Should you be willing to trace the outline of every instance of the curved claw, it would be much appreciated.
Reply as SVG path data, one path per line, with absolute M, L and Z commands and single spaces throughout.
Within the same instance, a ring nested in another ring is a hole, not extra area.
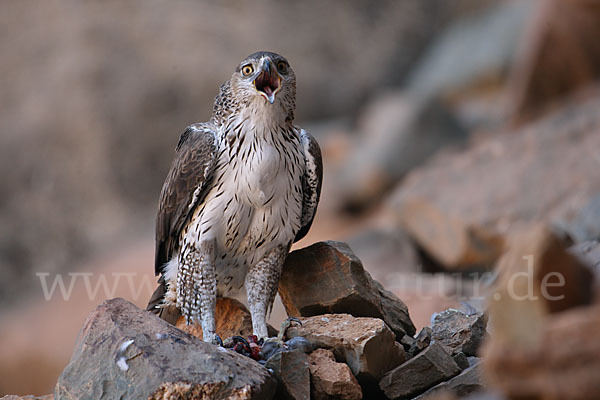
M 295 322 L 302 326 L 302 322 L 299 318 L 295 317 L 289 317 L 282 322 L 280 331 L 277 337 L 282 343 L 284 339 L 285 338 L 287 329 L 289 329 L 293 324 L 291 323 Z

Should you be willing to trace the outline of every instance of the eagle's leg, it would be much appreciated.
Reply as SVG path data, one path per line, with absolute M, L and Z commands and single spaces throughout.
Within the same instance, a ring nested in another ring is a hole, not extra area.
M 267 313 L 270 313 L 277 291 L 282 268 L 286 257 L 290 247 L 281 245 L 270 251 L 256 264 L 249 267 L 245 280 L 245 286 L 247 293 L 247 298 L 252 320 L 253 332 L 259 339 L 268 337 L 267 328 Z
M 177 305 L 188 324 L 195 322 L 201 324 L 203 333 L 203 341 L 217 344 L 215 321 L 215 313 L 217 293 L 217 286 L 214 259 L 214 241 L 205 241 L 196 246 L 192 245 L 184 246 L 177 278 Z

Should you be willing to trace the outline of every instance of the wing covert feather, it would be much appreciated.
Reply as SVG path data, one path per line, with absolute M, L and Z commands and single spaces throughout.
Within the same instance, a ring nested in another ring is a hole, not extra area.
M 177 145 L 175 157 L 161 191 L 156 222 L 156 236 L 155 273 L 158 275 L 177 249 L 180 233 L 191 216 L 196 206 L 201 203 L 210 185 L 217 157 L 217 149 L 215 127 L 210 124 L 195 124 L 188 127 L 181 136 Z

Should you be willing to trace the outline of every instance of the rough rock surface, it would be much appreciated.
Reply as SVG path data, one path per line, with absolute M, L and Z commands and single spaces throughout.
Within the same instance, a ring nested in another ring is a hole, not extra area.
M 586 307 L 578 307 L 548 316 L 533 345 L 524 348 L 519 341 L 508 342 L 496 340 L 495 334 L 490 336 L 483 349 L 483 363 L 486 379 L 490 386 L 505 394 L 506 398 L 557 399 L 582 400 L 596 398 L 600 392 L 600 343 L 597 339 L 597 332 L 600 332 L 600 304 Z M 513 323 L 521 323 L 529 316 L 515 308 Z
M 278 352 L 270 358 L 265 365 L 267 369 L 272 370 L 274 375 L 278 382 L 278 387 L 276 395 L 276 399 L 305 400 L 310 400 L 310 378 L 309 363 L 307 354 L 300 350 Z
M 542 225 L 537 225 L 511 236 L 506 252 L 498 264 L 498 278 L 488 308 L 494 322 L 494 330 L 493 341 L 510 343 L 518 348 L 525 349 L 535 344 L 539 338 L 546 316 L 591 302 L 593 293 L 593 276 L 591 270 L 566 250 L 565 244 L 550 230 Z
M 361 388 L 347 364 L 336 362 L 334 354 L 331 350 L 321 349 L 317 349 L 309 355 L 310 362 L 311 384 L 312 382 L 311 398 L 315 400 L 326 400 L 330 399 L 347 400 L 361 400 L 363 396 Z
M 460 373 L 461 370 L 448 353 L 438 343 L 433 343 L 419 354 L 398 367 L 390 371 L 384 375 L 379 384 L 380 387 L 388 398 L 393 399 L 409 399 L 423 392 L 429 388 Z
M 288 330 L 288 336 L 302 336 L 310 341 L 314 349 L 321 348 L 330 349 L 335 354 L 336 360 L 346 363 L 361 383 L 379 380 L 383 374 L 405 361 L 406 355 L 401 345 L 395 341 L 394 335 L 382 320 L 374 318 L 356 317 L 346 314 L 326 314 L 302 319 L 302 327 L 294 326 Z
M 461 397 L 484 390 L 485 386 L 482 377 L 481 368 L 478 362 L 476 364 L 471 366 L 464 370 L 458 375 L 445 382 L 443 382 L 430 389 L 415 399 L 416 400 L 424 400 L 436 393 L 446 392 L 450 392 L 457 396 Z
M 432 334 L 432 339 L 444 347 L 449 354 L 454 355 L 461 352 L 468 356 L 473 356 L 477 355 L 478 348 L 486 337 L 487 316 L 482 313 L 478 312 L 468 315 L 459 310 L 451 309 L 435 314 L 433 319 Z
M 410 345 L 408 352 L 409 357 L 413 357 L 429 346 L 432 338 L 432 328 L 428 327 L 424 327 L 414 339 Z
M 178 329 L 150 313 L 139 309 L 129 302 L 117 298 L 105 302 L 89 315 L 81 331 L 70 362 L 60 376 L 55 391 L 56 399 L 99 398 L 163 398 L 164 393 L 181 393 L 190 396 L 200 393 L 215 399 L 226 399 L 230 396 L 246 399 L 271 399 L 276 389 L 276 381 L 266 369 L 251 359 L 202 341 Z
M 416 329 L 410 318 L 406 305 L 392 293 L 386 290 L 365 271 L 361 262 L 347 245 L 341 242 L 328 241 L 316 243 L 308 247 L 292 252 L 288 257 L 284 266 L 279 286 L 279 293 L 289 316 L 302 316 L 306 317 L 330 313 L 347 313 L 357 317 L 371 317 L 383 319 L 399 340 L 406 334 L 414 335 Z

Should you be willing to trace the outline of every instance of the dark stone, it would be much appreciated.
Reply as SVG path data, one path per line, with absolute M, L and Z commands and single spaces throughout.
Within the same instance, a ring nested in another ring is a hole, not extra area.
M 266 369 L 251 359 L 217 346 L 206 343 L 197 338 L 178 329 L 151 313 L 140 309 L 125 300 L 117 298 L 105 302 L 89 315 L 80 333 L 70 362 L 60 375 L 55 391 L 55 399 L 96 398 L 122 398 L 133 399 L 162 398 L 166 396 L 207 396 L 214 399 L 225 399 L 231 396 L 237 396 L 241 399 L 271 399 L 276 389 L 276 381 Z
M 379 385 L 389 399 L 409 399 L 421 393 L 439 383 L 460 374 L 461 370 L 449 354 L 445 351 L 443 347 L 436 343 L 432 344 L 416 356 L 398 367 L 386 373 L 380 381 Z
M 469 358 L 472 358 L 477 359 L 477 357 L 467 357 L 463 352 L 459 352 L 455 354 L 452 357 L 459 367 L 463 370 L 464 370 L 470 367 L 471 365 Z
M 429 327 L 424 327 L 415 338 L 411 346 L 408 351 L 409 357 L 413 357 L 420 353 L 423 350 L 430 344 L 432 336 L 432 329 Z
M 383 319 L 396 336 L 396 340 L 400 340 L 405 334 L 414 335 L 416 329 L 410 318 L 406 305 L 392 293 L 386 290 L 365 271 L 361 262 L 345 243 L 332 241 L 316 243 L 308 247 L 290 253 L 284 266 L 279 286 L 279 293 L 288 315 L 306 317 L 331 313 L 347 313 L 357 317 L 370 317 Z

